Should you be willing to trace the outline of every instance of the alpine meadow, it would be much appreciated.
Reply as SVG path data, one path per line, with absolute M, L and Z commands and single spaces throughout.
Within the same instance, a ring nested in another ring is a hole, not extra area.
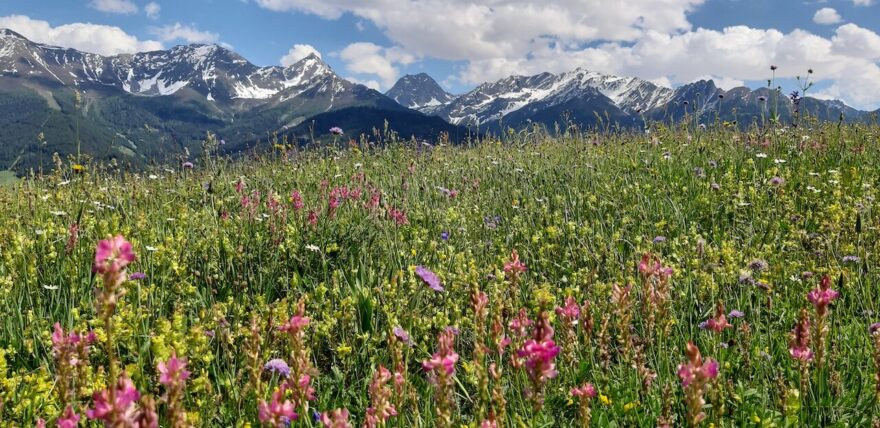
M 876 3 L 869 0 L 833 0 L 820 5 L 781 0 L 772 6 L 756 0 L 633 0 L 625 6 L 556 0 L 408 0 L 372 2 L 291 0 L 156 2 L 113 0 L 59 2 L 53 6 L 0 4 L 0 372 L 0 428 L 317 427 L 335 428 L 704 427 L 880 427 L 880 38 Z M 237 51 L 261 61 L 284 54 L 277 65 L 257 66 Z

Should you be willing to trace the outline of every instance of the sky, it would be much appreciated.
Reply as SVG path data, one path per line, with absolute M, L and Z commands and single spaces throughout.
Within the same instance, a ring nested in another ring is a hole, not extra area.
M 161 49 L 188 43 L 214 43 L 233 49 L 256 65 L 287 65 L 315 51 L 341 76 L 385 92 L 402 75 L 427 72 L 451 93 L 463 93 L 481 84 L 509 76 L 564 72 L 579 68 L 622 76 L 633 76 L 671 87 L 710 77 L 723 89 L 744 85 L 752 87 L 766 86 L 771 77 L 788 92 L 803 84 L 808 68 L 813 70 L 808 96 L 842 100 L 856 108 L 880 109 L 880 0 L 364 0 L 0 0 L 0 28 L 10 28 L 35 41 L 107 55 Z M 774 76 L 770 65 L 778 66 Z

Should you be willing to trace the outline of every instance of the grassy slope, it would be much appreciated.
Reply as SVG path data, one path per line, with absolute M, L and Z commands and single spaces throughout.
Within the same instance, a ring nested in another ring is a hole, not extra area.
M 695 341 L 706 356 L 721 361 L 721 383 L 708 419 L 718 426 L 746 426 L 758 420 L 799 425 L 869 425 L 874 402 L 869 324 L 878 320 L 880 293 L 876 268 L 878 245 L 876 128 L 830 126 L 763 136 L 727 131 L 684 134 L 655 129 L 649 142 L 644 136 L 584 135 L 547 138 L 539 134 L 520 134 L 504 145 L 490 141 L 474 148 L 443 147 L 430 151 L 394 147 L 371 153 L 302 154 L 297 160 L 266 158 L 177 174 L 157 170 L 155 179 L 107 173 L 95 176 L 47 178 L 0 191 L 0 341 L 4 345 L 8 379 L 0 387 L 5 406 L 0 418 L 30 426 L 38 415 L 50 419 L 56 414 L 49 336 L 52 322 L 102 332 L 95 318 L 91 261 L 96 240 L 119 232 L 132 240 L 139 259 L 130 269 L 145 272 L 147 280 L 131 283 L 117 311 L 118 353 L 140 390 L 158 396 L 164 391 L 156 382 L 155 364 L 173 350 L 189 359 L 192 375 L 186 405 L 199 426 L 228 425 L 243 419 L 256 422 L 256 397 L 246 391 L 248 320 L 253 316 L 277 326 L 291 314 L 297 300 L 304 299 L 311 324 L 305 336 L 317 371 L 315 409 L 348 407 L 359 422 L 368 404 L 367 385 L 376 366 L 392 364 L 386 338 L 391 327 L 401 325 L 411 333 L 416 346 L 406 352 L 415 400 L 400 409 L 399 426 L 434 423 L 431 387 L 419 363 L 436 349 L 435 334 L 449 324 L 462 330 L 455 345 L 464 363 L 472 361 L 475 336 L 469 297 L 477 287 L 489 295 L 490 319 L 524 308 L 534 318 L 540 309 L 551 310 L 568 296 L 592 302 L 593 333 L 577 327 L 577 343 L 565 338 L 565 326 L 555 318 L 556 339 L 566 350 L 558 359 L 559 376 L 549 382 L 544 411 L 534 416 L 522 393 L 527 383 L 523 372 L 503 363 L 508 416 L 534 426 L 573 426 L 577 408 L 567 403 L 569 387 L 593 381 L 605 399 L 593 400 L 593 423 L 598 426 L 652 426 L 662 413 L 665 395 L 680 426 L 685 410 L 676 369 L 687 341 Z M 801 308 L 812 310 L 804 296 L 818 281 L 800 279 L 802 272 L 830 273 L 843 296 L 831 307 L 831 364 L 806 382 L 809 388 L 794 395 L 800 384 L 798 366 L 788 357 L 788 335 Z M 645 252 L 653 252 L 674 269 L 669 322 L 663 330 L 647 330 L 636 263 Z M 473 423 L 481 408 L 472 365 L 459 364 L 455 423 Z M 719 302 L 746 315 L 720 336 L 697 328 Z M 321 182 L 364 190 L 359 201 L 346 201 L 330 219 Z M 623 313 L 609 301 L 613 284 L 636 284 L 631 304 L 632 325 L 618 326 Z M 259 362 L 289 356 L 286 339 L 263 326 Z M 410 224 L 397 226 L 381 211 L 362 208 L 372 188 L 382 193 L 382 204 L 406 212 Z M 518 288 L 503 279 L 502 265 L 515 248 L 529 267 Z M 431 292 L 411 271 L 415 265 L 429 266 L 443 279 L 444 293 Z M 252 216 L 233 187 L 243 176 L 247 193 L 260 192 L 262 202 Z M 622 332 L 650 342 L 633 362 L 625 351 Z M 750 274 L 761 288 L 741 279 L 754 259 L 766 260 L 769 270 Z M 643 391 L 634 362 L 658 374 L 651 388 Z M 67 227 L 80 217 L 80 242 L 67 254 Z M 294 189 L 304 194 L 305 211 L 294 212 L 287 199 Z M 607 319 L 608 370 L 604 368 L 600 334 L 604 315 Z M 286 207 L 286 216 L 275 215 L 265 204 L 272 194 Z M 305 209 L 320 213 L 316 227 L 307 225 Z M 105 352 L 94 350 L 91 366 L 106 364 Z M 438 190 L 438 186 L 460 191 L 453 200 Z M 781 187 L 769 184 L 773 176 L 785 179 Z M 847 255 L 859 256 L 859 263 L 843 263 Z

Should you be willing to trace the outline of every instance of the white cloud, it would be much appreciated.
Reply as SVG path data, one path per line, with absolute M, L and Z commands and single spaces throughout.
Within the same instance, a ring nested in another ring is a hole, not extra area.
M 319 58 L 323 57 L 317 49 L 310 45 L 306 44 L 295 44 L 280 60 L 281 66 L 287 67 L 306 57 L 311 54 L 316 54 Z
M 203 44 L 216 43 L 219 39 L 219 34 L 206 31 L 200 31 L 193 26 L 178 23 L 161 27 L 155 27 L 150 29 L 150 33 L 157 37 L 164 42 L 169 42 L 177 40 L 181 40 L 187 43 L 198 43 Z
M 616 0 L 496 0 L 481 2 L 470 0 L 325 0 L 318 2 L 311 0 L 253 0 L 261 6 L 275 11 L 302 11 L 335 20 L 346 12 L 371 22 L 384 32 L 393 44 L 416 56 L 426 56 L 450 60 L 470 60 L 525 56 L 534 44 L 550 38 L 564 44 L 580 44 L 596 40 L 633 41 L 646 31 L 673 32 L 691 29 L 686 15 L 705 0 L 630 0 L 623 2 Z
M 385 88 L 392 86 L 399 76 L 400 72 L 396 65 L 406 65 L 415 61 L 415 57 L 396 47 L 386 48 L 369 42 L 357 42 L 349 45 L 340 52 L 340 58 L 346 62 L 346 69 L 352 73 L 372 75 L 377 77 Z
M 876 60 L 880 60 L 880 35 L 872 31 L 850 23 L 841 26 L 837 28 L 836 33 L 832 38 L 833 47 L 835 52 L 852 57 L 859 57 Z
M 345 79 L 354 83 L 363 85 L 371 89 L 379 91 L 381 87 L 380 83 L 375 80 L 361 80 L 350 76 L 345 78 Z
M 875 0 L 853 0 L 854 5 L 857 6 L 869 6 L 873 5 Z
M 158 3 L 154 2 L 150 2 L 144 6 L 144 11 L 148 18 L 155 20 L 158 19 L 161 11 L 161 7 Z
M 21 15 L 0 16 L 0 28 L 8 28 L 21 34 L 32 41 L 76 49 L 88 52 L 105 55 L 114 55 L 124 53 L 132 53 L 162 49 L 162 44 L 157 41 L 149 40 L 143 41 L 124 32 L 121 28 L 117 27 L 84 23 L 74 23 L 52 27 L 47 21 L 37 20 Z
M 842 20 L 842 18 L 836 10 L 832 8 L 826 7 L 820 9 L 814 14 L 813 21 L 818 24 L 826 25 L 830 25 L 840 23 Z
M 129 0 L 91 0 L 88 5 L 92 8 L 102 12 L 118 14 L 133 14 L 138 13 L 139 9 L 136 4 Z

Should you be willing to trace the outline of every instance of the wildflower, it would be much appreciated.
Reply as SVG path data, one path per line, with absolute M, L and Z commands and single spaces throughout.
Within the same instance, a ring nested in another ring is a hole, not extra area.
M 191 162 L 187 161 L 182 164 L 183 168 L 187 169 L 191 169 L 194 168 L 194 164 Z
M 561 350 L 552 339 L 554 332 L 549 322 L 548 315 L 542 312 L 533 332 L 533 337 L 524 344 L 516 355 L 524 362 L 525 369 L 530 380 L 531 385 L 526 392 L 528 397 L 533 403 L 536 410 L 540 409 L 543 404 L 544 387 L 549 380 L 556 377 L 557 373 L 555 367 L 554 360 Z
M 441 240 L 446 241 L 448 241 L 449 237 L 449 232 L 447 231 L 442 231 L 440 235 Z
M 809 319 L 805 310 L 802 310 L 799 322 L 796 324 L 791 336 L 792 336 L 789 346 L 789 352 L 792 359 L 805 363 L 813 360 L 813 354 L 809 347 L 810 343 L 810 324 Z
M 579 402 L 579 412 L 580 426 L 586 428 L 590 426 L 591 414 L 590 404 L 593 398 L 595 398 L 597 394 L 596 388 L 590 383 L 586 383 L 581 386 L 570 389 L 570 393 L 573 397 L 577 397 Z
M 772 185 L 777 187 L 782 185 L 786 182 L 783 178 L 776 176 L 772 178 L 771 178 L 769 182 Z
M 186 412 L 183 406 L 183 398 L 185 382 L 189 377 L 191 373 L 186 368 L 187 364 L 186 361 L 177 357 L 176 352 L 172 352 L 171 357 L 166 361 L 157 363 L 157 370 L 160 374 L 159 381 L 166 389 L 166 400 L 168 407 L 168 415 L 173 427 L 186 427 Z
M 132 244 L 119 234 L 117 237 L 99 241 L 96 250 L 94 267 L 94 271 L 101 274 L 114 273 L 119 273 L 129 264 L 135 260 L 135 255 L 132 249 Z
M 423 266 L 416 266 L 415 271 L 416 275 L 427 285 L 433 290 L 441 293 L 444 289 L 439 278 L 435 273 L 428 269 Z
M 413 342 L 408 332 L 399 326 L 395 326 L 392 330 L 394 336 L 402 342 L 409 346 L 413 346 Z
M 290 369 L 288 365 L 284 360 L 280 359 L 272 359 L 267 362 L 263 367 L 264 371 L 269 373 L 278 375 L 281 377 L 285 378 L 289 377 L 290 373 Z
M 374 376 L 369 388 L 370 404 L 366 412 L 365 428 L 373 428 L 384 425 L 389 418 L 397 415 L 397 411 L 390 401 L 392 391 L 386 384 L 391 380 L 392 376 L 391 372 L 383 366 L 380 365 Z
M 330 133 L 336 136 L 344 135 L 344 134 L 343 130 L 339 127 L 333 127 L 329 129 L 329 131 Z
M 146 278 L 146 277 L 145 273 L 141 272 L 135 272 L 129 275 L 129 280 L 142 280 Z
M 732 319 L 741 318 L 745 316 L 746 315 L 742 312 L 738 310 L 734 309 L 735 310 L 731 310 L 727 317 Z
M 79 164 L 73 164 L 71 167 L 72 171 L 76 173 L 81 173 L 85 171 L 85 167 L 83 165 Z
M 102 390 L 94 393 L 93 398 L 93 408 L 87 410 L 86 415 L 89 419 L 96 420 L 103 422 L 106 427 L 127 426 L 133 423 L 136 416 L 136 411 L 134 405 L 140 397 L 140 394 L 134 386 L 133 382 L 124 374 L 112 388 L 116 388 L 114 389 L 111 400 L 111 394 L 109 390 Z
M 719 302 L 716 307 L 715 317 L 705 321 L 705 328 L 706 328 L 716 333 L 722 333 L 725 329 L 733 327 L 729 322 L 728 324 L 727 318 L 724 313 L 724 308 L 723 303 Z
M 431 358 L 423 361 L 422 366 L 429 374 L 435 389 L 435 394 L 437 419 L 441 426 L 450 426 L 452 415 L 455 367 L 459 357 L 454 348 L 455 330 L 448 327 L 438 336 L 438 348 Z
M 284 399 L 284 395 L 285 389 L 283 385 L 272 394 L 272 399 L 268 403 L 264 400 L 261 400 L 258 405 L 258 418 L 261 423 L 277 428 L 285 428 L 289 426 L 291 422 L 298 418 L 294 405 L 290 400 Z
M 857 256 L 853 255 L 848 255 L 843 257 L 842 258 L 842 262 L 845 263 L 859 263 L 861 259 Z
M 345 408 L 337 409 L 322 413 L 319 419 L 320 423 L 326 428 L 353 428 L 353 425 L 349 421 L 350 416 L 349 411 Z
M 769 269 L 769 264 L 765 260 L 761 259 L 754 259 L 748 264 L 748 268 L 755 273 L 759 273 L 765 271 Z
M 687 361 L 679 365 L 677 371 L 680 378 L 682 386 L 685 390 L 685 399 L 688 412 L 688 421 L 691 426 L 696 426 L 707 417 L 702 409 L 705 404 L 704 396 L 707 383 L 718 376 L 718 362 L 714 360 L 710 359 L 704 361 L 701 356 L 698 348 L 690 341 L 686 347 L 686 351 Z
M 830 287 L 831 280 L 829 276 L 826 275 L 821 279 L 819 287 L 810 291 L 807 295 L 808 300 L 814 305 L 818 316 L 822 316 L 826 313 L 828 305 L 834 300 L 839 297 L 839 292 L 831 288 Z
M 656 236 L 653 240 L 652 242 L 655 244 L 659 244 L 665 242 L 667 238 L 663 236 Z
M 75 222 L 71 223 L 68 229 L 68 238 L 65 249 L 68 254 L 74 250 L 79 239 L 79 224 Z
M 525 264 L 520 261 L 519 256 L 517 250 L 513 249 L 510 260 L 504 264 L 504 273 L 511 275 L 515 278 L 518 278 L 520 274 L 526 272 L 527 268 Z
M 304 204 L 302 196 L 299 192 L 299 191 L 294 190 L 291 194 L 291 198 L 290 198 L 293 205 L 294 210 L 297 211 L 301 210 L 304 206 Z
M 77 428 L 80 418 L 80 416 L 75 413 L 69 404 L 65 409 L 61 416 L 56 420 L 56 428 Z

